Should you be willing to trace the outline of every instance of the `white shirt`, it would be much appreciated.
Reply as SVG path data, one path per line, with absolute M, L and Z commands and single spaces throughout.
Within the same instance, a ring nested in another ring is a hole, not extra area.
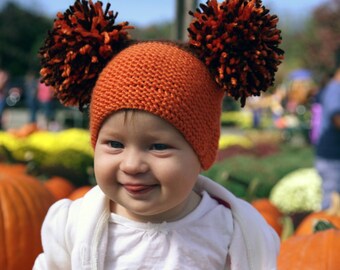
M 37 257 L 33 269 L 38 270 L 103 270 L 105 266 L 109 237 L 110 212 L 109 200 L 97 185 L 82 198 L 74 201 L 66 199 L 57 201 L 49 210 L 42 227 L 42 242 L 44 251 Z M 250 204 L 243 200 L 237 198 L 227 190 L 215 182 L 203 176 L 199 176 L 194 190 L 201 195 L 205 191 L 212 197 L 229 204 L 233 220 L 233 229 L 229 252 L 226 256 L 232 270 L 277 270 L 276 263 L 280 245 L 280 239 L 273 229 L 269 226 L 259 212 Z M 198 242 L 203 237 L 209 240 L 209 231 L 213 228 L 220 231 L 222 226 L 226 226 L 230 221 L 229 216 L 224 220 L 221 216 L 221 220 L 211 220 L 205 225 L 209 227 L 202 227 L 195 238 Z M 182 256 L 191 257 L 186 254 L 193 250 L 191 246 Z M 203 266 L 197 269 L 215 269 Z M 128 244 L 121 240 L 120 245 Z M 210 248 L 206 248 L 206 252 L 210 252 Z M 221 265 L 225 260 L 224 256 Z
M 202 200 L 195 210 L 180 220 L 173 222 L 165 222 L 158 224 L 136 222 L 112 213 L 109 220 L 109 226 L 107 251 L 104 265 L 106 269 L 135 270 L 148 269 L 212 269 L 216 270 L 221 269 L 226 269 L 226 260 L 233 230 L 233 220 L 230 209 L 225 207 L 210 197 L 208 193 L 204 191 L 202 194 Z

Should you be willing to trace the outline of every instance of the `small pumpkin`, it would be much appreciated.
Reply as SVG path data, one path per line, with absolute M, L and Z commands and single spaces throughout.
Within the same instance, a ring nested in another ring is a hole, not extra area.
M 53 196 L 39 180 L 31 176 L 18 173 L 20 172 L 12 173 L 8 171 L 0 170 L 0 245 L 1 249 L 0 256 L 0 265 L 1 269 L 12 270 L 31 270 L 33 266 L 35 259 L 42 250 L 40 234 L 42 223 L 49 208 L 55 200 Z
M 39 131 L 38 125 L 35 123 L 28 123 L 26 124 L 25 124 L 19 128 L 12 128 L 7 130 L 7 132 L 19 138 L 23 138 L 27 137 L 33 133 Z
M 0 163 L 0 171 L 1 173 L 14 174 L 25 174 L 26 172 L 26 165 L 18 163 L 14 164 L 6 163 Z
M 263 199 L 258 199 L 254 200 L 251 204 L 257 209 L 267 222 L 277 233 L 280 237 L 281 236 L 283 228 L 282 221 L 283 215 L 276 206 L 271 203 L 269 199 L 265 198 L 261 198 Z
M 336 228 L 340 229 L 340 196 L 338 193 L 334 192 L 332 195 L 331 204 L 330 208 L 323 211 L 318 211 L 310 214 L 305 218 L 302 221 L 297 228 L 295 232 L 295 235 L 308 235 L 313 233 L 313 230 L 314 224 L 321 220 L 323 220 L 331 222 Z
M 69 199 L 74 200 L 75 200 L 84 196 L 88 191 L 92 189 L 93 186 L 87 185 L 85 186 L 83 186 L 76 189 L 68 196 Z
M 65 178 L 58 176 L 53 176 L 44 182 L 44 184 L 49 191 L 55 196 L 56 200 L 61 200 L 59 199 L 67 198 L 76 188 L 70 181 Z
M 333 228 L 335 227 L 328 222 L 320 221 L 313 227 L 316 229 L 314 234 L 306 235 L 295 235 L 282 242 L 278 259 L 278 270 L 304 269 L 313 270 L 335 270 L 339 269 L 340 263 L 340 257 L 338 253 L 340 249 L 340 230 Z

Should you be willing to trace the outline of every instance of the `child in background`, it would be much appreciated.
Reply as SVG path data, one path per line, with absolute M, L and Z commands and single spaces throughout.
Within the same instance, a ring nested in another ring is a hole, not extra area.
M 38 89 L 37 98 L 39 102 L 45 117 L 46 127 L 48 127 L 48 125 L 54 118 L 53 107 L 52 103 L 53 99 L 53 90 L 48 86 L 43 83 L 39 83 L 38 85 Z
M 236 197 L 223 187 L 211 180 L 200 175 L 201 171 L 210 168 L 215 161 L 220 133 L 220 118 L 223 98 L 226 93 L 240 100 L 244 104 L 247 96 L 258 95 L 272 84 L 284 52 L 277 47 L 281 41 L 280 32 L 276 27 L 278 17 L 270 15 L 260 1 L 209 1 L 192 15 L 193 21 L 189 27 L 189 44 L 180 44 L 169 41 L 132 41 L 127 34 L 128 23 L 114 24 L 116 15 L 103 8 L 101 2 L 78 1 L 63 14 L 59 14 L 41 52 L 43 81 L 48 85 L 52 85 L 57 97 L 63 104 L 84 109 L 89 105 L 91 142 L 94 148 L 94 166 L 97 185 L 82 198 L 72 202 L 66 199 L 59 201 L 50 208 L 42 228 L 43 252 L 37 257 L 34 269 L 226 269 L 258 270 L 276 269 L 276 259 L 279 249 L 279 237 L 250 204 Z

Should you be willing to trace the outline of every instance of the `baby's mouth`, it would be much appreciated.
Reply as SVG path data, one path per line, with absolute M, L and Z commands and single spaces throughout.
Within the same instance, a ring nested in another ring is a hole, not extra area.
M 129 193 L 136 194 L 142 194 L 146 193 L 150 191 L 156 187 L 156 185 L 148 185 L 130 184 L 124 184 L 123 186 Z

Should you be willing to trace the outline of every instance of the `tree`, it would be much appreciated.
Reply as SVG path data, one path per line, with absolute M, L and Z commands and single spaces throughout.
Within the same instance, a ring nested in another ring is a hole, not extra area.
M 10 72 L 12 76 L 22 76 L 29 71 L 33 72 L 37 72 L 39 67 L 38 51 L 49 28 L 51 28 L 52 20 L 48 18 L 25 10 L 13 3 L 9 2 L 3 8 L 0 12 L 0 67 L 5 69 Z
M 131 31 L 131 35 L 133 39 L 140 40 L 167 40 L 171 39 L 172 32 L 173 28 L 173 23 L 169 22 L 166 22 L 162 24 L 152 25 L 142 28 L 136 28 Z
M 14 3 L 8 2 L 0 12 L 0 67 L 8 71 L 13 77 L 22 77 L 28 73 L 28 72 L 38 74 L 40 67 L 38 55 L 39 48 L 43 45 L 44 39 L 46 38 L 48 30 L 52 29 L 53 19 L 34 13 L 34 11 L 22 9 L 22 8 Z M 170 39 L 171 37 L 173 27 L 173 23 L 165 23 L 161 25 L 150 26 L 142 29 L 135 29 L 132 35 L 134 39 Z
M 321 81 L 324 77 L 328 77 L 332 72 L 334 70 L 337 59 L 335 54 L 339 53 L 340 47 L 340 0 L 330 0 L 317 8 L 313 13 L 312 19 L 309 23 L 307 31 L 303 38 L 303 42 L 305 50 L 303 57 L 304 63 L 318 74 L 320 78 L 316 78 Z

